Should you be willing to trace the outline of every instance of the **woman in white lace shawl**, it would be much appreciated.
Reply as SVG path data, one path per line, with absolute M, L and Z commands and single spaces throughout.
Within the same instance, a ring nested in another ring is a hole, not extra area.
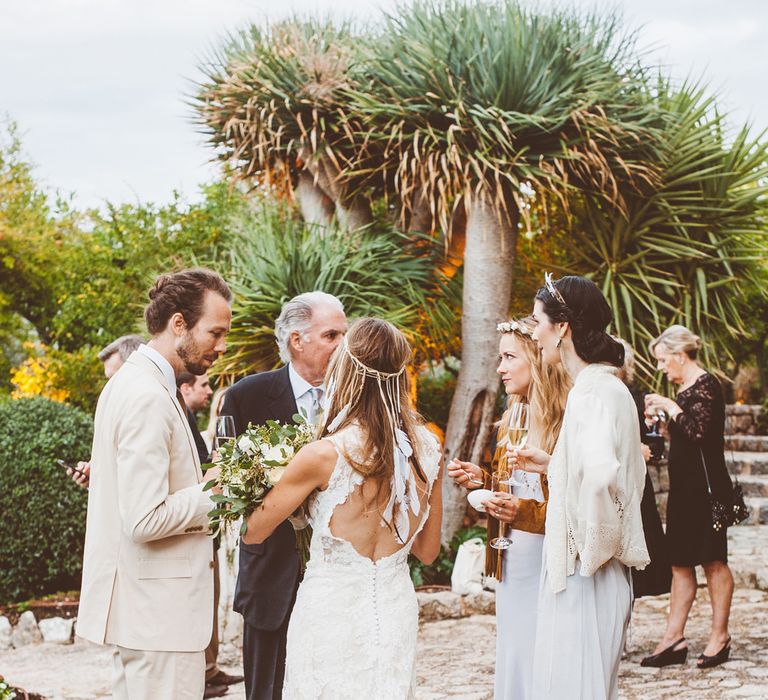
M 547 274 L 545 286 L 536 295 L 533 315 L 537 325 L 534 334 L 546 364 L 562 363 L 575 384 L 568 397 L 563 425 L 552 456 L 533 446 L 510 454 L 510 461 L 520 468 L 547 473 L 550 491 L 546 522 L 543 566 L 535 647 L 532 700 L 612 700 L 618 697 L 618 668 L 631 606 L 629 567 L 643 568 L 649 561 L 643 533 L 640 508 L 645 472 L 637 424 L 637 411 L 630 393 L 615 372 L 623 363 L 624 348 L 605 332 L 612 319 L 611 309 L 597 286 L 587 278 L 571 276 L 554 281 Z

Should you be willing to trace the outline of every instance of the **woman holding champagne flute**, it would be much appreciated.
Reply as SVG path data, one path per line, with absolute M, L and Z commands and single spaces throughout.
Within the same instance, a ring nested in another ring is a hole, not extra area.
M 532 681 L 533 646 L 531 632 L 535 627 L 547 493 L 546 479 L 523 471 L 509 472 L 506 455 L 508 445 L 519 448 L 529 440 L 552 449 L 558 435 L 570 382 L 561 367 L 543 367 L 538 347 L 531 337 L 534 325 L 529 317 L 500 324 L 499 362 L 498 371 L 510 404 L 499 424 L 496 450 L 490 475 L 475 464 L 454 460 L 448 467 L 449 475 L 460 485 L 472 490 L 485 484 L 492 487 L 495 495 L 483 503 L 488 514 L 488 543 L 486 551 L 486 574 L 494 575 L 499 581 L 496 598 L 497 630 L 495 700 L 528 698 Z

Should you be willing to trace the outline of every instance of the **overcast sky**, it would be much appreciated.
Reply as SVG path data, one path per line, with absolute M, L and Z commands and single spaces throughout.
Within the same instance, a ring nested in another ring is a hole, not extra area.
M 36 176 L 51 190 L 74 194 L 78 206 L 99 206 L 106 202 L 166 202 L 175 188 L 193 199 L 200 184 L 215 177 L 215 168 L 207 163 L 211 153 L 191 122 L 192 111 L 185 103 L 199 64 L 227 31 L 293 13 L 331 13 L 370 18 L 395 4 L 389 0 L 122 0 L 0 0 L 0 114 L 18 122 L 27 156 L 36 166 Z M 655 60 L 667 66 L 675 78 L 704 77 L 722 96 L 735 124 L 749 119 L 759 131 L 768 127 L 768 0 L 619 0 L 598 5 L 620 7 L 630 26 L 641 27 L 641 45 L 653 49 Z M 577 7 L 593 7 L 595 0 L 572 0 Z

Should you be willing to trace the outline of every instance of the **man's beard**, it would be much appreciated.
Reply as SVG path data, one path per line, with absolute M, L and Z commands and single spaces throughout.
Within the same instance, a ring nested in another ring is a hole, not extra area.
M 198 376 L 204 374 L 208 369 L 212 363 L 219 356 L 216 352 L 207 357 L 201 353 L 200 349 L 193 339 L 190 333 L 186 333 L 181 339 L 177 347 L 177 354 L 184 364 L 186 370 L 194 375 Z

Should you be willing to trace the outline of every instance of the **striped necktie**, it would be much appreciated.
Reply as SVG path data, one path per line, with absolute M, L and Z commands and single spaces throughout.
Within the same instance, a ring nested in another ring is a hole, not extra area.
M 323 389 L 320 387 L 314 387 L 310 389 L 311 403 L 308 419 L 311 424 L 317 424 L 319 416 L 322 412 L 321 400 L 323 393 Z

